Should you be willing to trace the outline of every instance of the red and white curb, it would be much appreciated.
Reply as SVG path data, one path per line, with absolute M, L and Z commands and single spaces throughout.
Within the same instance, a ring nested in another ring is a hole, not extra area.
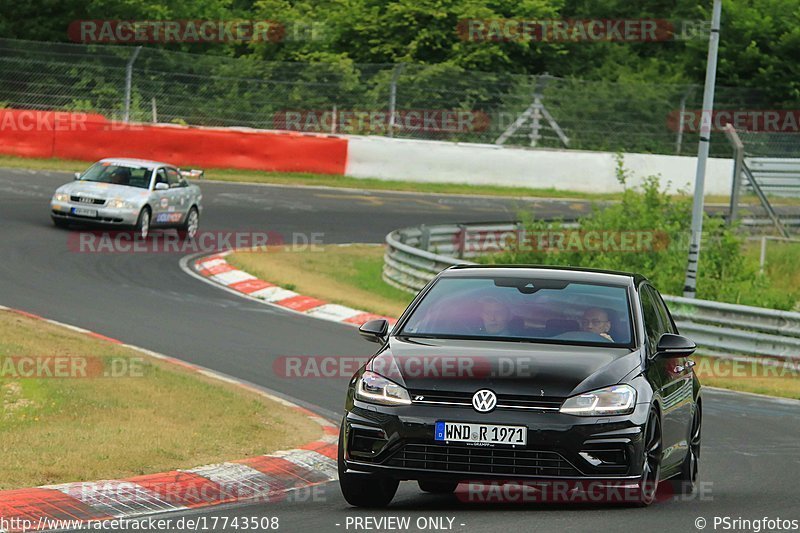
M 177 470 L 116 480 L 69 483 L 14 490 L 0 491 L 0 533 L 79 527 L 81 523 L 122 518 L 132 518 L 160 513 L 235 503 L 277 501 L 291 497 L 291 492 L 338 479 L 336 462 L 338 427 L 307 409 L 239 380 L 187 362 L 141 348 L 77 327 L 52 320 L 27 312 L 0 306 L 0 311 L 7 311 L 43 321 L 126 347 L 212 378 L 239 386 L 298 411 L 323 427 L 323 438 L 300 448 L 185 470 Z
M 232 291 L 284 309 L 315 318 L 351 325 L 357 327 L 370 320 L 385 318 L 391 326 L 396 323 L 396 319 L 336 304 L 329 303 L 314 297 L 306 296 L 290 290 L 282 288 L 270 282 L 258 278 L 229 264 L 224 257 L 233 252 L 229 251 L 197 259 L 188 267 L 190 273 L 220 285 Z

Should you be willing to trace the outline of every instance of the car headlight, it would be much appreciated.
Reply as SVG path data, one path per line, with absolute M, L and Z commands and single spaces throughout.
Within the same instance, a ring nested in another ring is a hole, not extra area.
M 110 208 L 120 209 L 121 208 L 126 208 L 130 207 L 130 204 L 124 200 L 119 198 L 115 198 L 109 200 L 106 205 Z
M 385 405 L 407 405 L 411 404 L 411 400 L 407 390 L 403 387 L 371 371 L 367 371 L 359 378 L 356 388 L 356 398 L 363 401 Z
M 568 398 L 560 408 L 560 412 L 568 414 L 583 416 L 596 416 L 628 414 L 634 411 L 636 400 L 636 391 L 632 386 L 624 384 L 609 387 L 589 392 Z
M 53 197 L 53 201 L 62 202 L 69 202 L 70 198 L 69 194 L 67 193 L 55 193 Z

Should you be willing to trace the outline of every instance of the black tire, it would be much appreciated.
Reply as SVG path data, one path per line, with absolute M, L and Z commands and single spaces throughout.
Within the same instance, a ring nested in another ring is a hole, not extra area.
M 149 236 L 151 220 L 151 212 L 149 207 L 145 207 L 141 210 L 134 229 L 134 238 L 140 240 L 145 240 Z
M 338 468 L 340 489 L 346 501 L 351 505 L 356 507 L 377 508 L 386 507 L 392 500 L 399 485 L 399 480 L 377 476 L 373 474 L 350 474 L 345 472 L 344 461 L 343 438 L 344 432 L 342 427 L 340 431 L 338 453 Z
M 680 474 L 671 480 L 673 491 L 677 494 L 682 494 L 686 495 L 691 494 L 695 491 L 698 477 L 701 439 L 702 419 L 702 411 L 699 403 L 695 409 L 690 429 L 689 440 L 689 448 L 687 455 L 682 464 Z
M 199 227 L 199 212 L 196 207 L 193 206 L 189 211 L 184 222 L 178 230 L 178 234 L 182 240 L 191 240 L 195 238 Z
M 67 228 L 69 225 L 69 221 L 67 220 L 62 219 L 54 217 L 51 217 L 53 224 L 58 228 Z
M 453 493 L 456 489 L 459 483 L 455 482 L 444 482 L 436 481 L 420 480 L 418 483 L 419 487 L 422 491 L 434 494 L 446 494 Z
M 636 494 L 637 499 L 632 504 L 638 507 L 646 507 L 654 502 L 657 494 L 661 467 L 662 439 L 661 421 L 657 409 L 653 406 L 650 410 L 644 433 L 643 459 L 643 471 Z

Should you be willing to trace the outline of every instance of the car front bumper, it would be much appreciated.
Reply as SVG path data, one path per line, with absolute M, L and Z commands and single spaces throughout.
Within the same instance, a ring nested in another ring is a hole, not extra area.
M 402 480 L 470 481 L 475 480 L 580 480 L 637 481 L 642 472 L 644 426 L 649 412 L 649 404 L 638 404 L 631 415 L 600 417 L 581 417 L 554 412 L 497 409 L 489 414 L 478 413 L 467 407 L 416 405 L 389 407 L 354 401 L 347 409 L 342 428 L 343 465 L 348 473 L 375 473 Z M 459 443 L 446 444 L 434 440 L 434 425 L 438 421 L 507 425 L 523 425 L 527 427 L 527 442 L 525 446 L 470 446 Z
M 110 208 L 102 206 L 82 205 L 66 202 L 51 201 L 51 216 L 54 218 L 72 221 L 77 223 L 109 225 L 122 227 L 129 226 L 133 226 L 138 222 L 139 210 L 132 208 Z M 87 216 L 74 213 L 74 208 L 90 209 L 96 211 L 97 216 Z

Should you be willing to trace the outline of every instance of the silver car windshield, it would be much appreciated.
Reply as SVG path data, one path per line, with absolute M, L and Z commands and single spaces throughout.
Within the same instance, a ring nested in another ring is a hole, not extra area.
M 150 183 L 151 173 L 149 169 L 142 167 L 125 166 L 106 163 L 96 163 L 85 172 L 81 177 L 81 181 L 97 182 L 121 185 L 139 188 L 147 189 Z
M 550 279 L 496 278 L 440 278 L 429 291 L 411 315 L 398 335 L 416 337 L 486 339 L 540 342 L 559 344 L 611 346 L 631 345 L 632 335 L 629 301 L 626 287 Z

